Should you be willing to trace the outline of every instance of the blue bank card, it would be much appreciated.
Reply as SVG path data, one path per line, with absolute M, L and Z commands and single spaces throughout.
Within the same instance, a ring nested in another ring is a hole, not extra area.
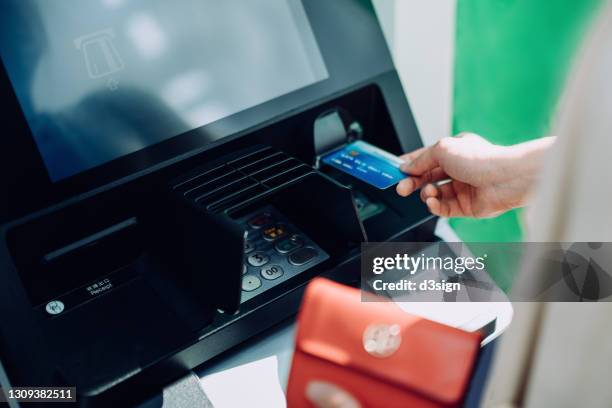
M 356 141 L 324 155 L 320 159 L 322 162 L 346 173 L 380 189 L 386 189 L 396 184 L 401 180 L 408 177 L 398 169 L 402 162 L 400 158 L 366 142 L 360 141 Z

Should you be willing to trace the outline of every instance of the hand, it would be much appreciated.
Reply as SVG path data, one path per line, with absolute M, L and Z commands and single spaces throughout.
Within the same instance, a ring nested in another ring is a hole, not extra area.
M 446 217 L 472 217 L 476 218 L 493 217 L 511 209 L 524 206 L 539 173 L 543 154 L 554 141 L 554 137 L 544 138 L 511 146 L 499 146 L 492 144 L 476 134 L 463 133 L 455 137 L 448 137 L 429 147 L 425 147 L 401 156 L 405 162 L 400 169 L 410 176 L 399 183 L 396 190 L 400 196 L 408 196 L 421 187 L 420 196 L 433 214 Z

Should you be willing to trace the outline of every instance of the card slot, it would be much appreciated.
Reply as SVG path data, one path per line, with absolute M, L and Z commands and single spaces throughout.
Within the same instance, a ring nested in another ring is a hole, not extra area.
M 232 170 L 232 172 L 223 176 L 217 178 L 213 180 L 208 181 L 201 185 L 190 190 L 188 190 L 183 193 L 187 198 L 192 199 L 198 199 L 208 194 L 213 192 L 222 187 L 228 185 L 237 181 L 245 177 L 240 173 Z

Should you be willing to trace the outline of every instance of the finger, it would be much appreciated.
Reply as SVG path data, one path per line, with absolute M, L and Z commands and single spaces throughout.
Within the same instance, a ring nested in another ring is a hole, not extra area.
M 435 169 L 420 176 L 412 176 L 405 179 L 399 182 L 396 188 L 397 193 L 401 196 L 407 196 L 411 194 L 426 184 L 441 180 L 447 178 L 447 175 L 439 168 Z
M 400 159 L 404 162 L 411 162 L 415 160 L 427 147 L 422 147 L 420 148 L 415 150 L 411 152 L 406 153 L 400 156 Z
M 413 177 L 409 177 L 405 179 L 400 181 L 396 187 L 396 191 L 399 196 L 405 197 L 411 194 L 416 190 L 415 185 L 416 187 L 416 181 Z
M 429 202 L 433 207 L 432 213 L 446 217 L 465 217 L 480 218 L 483 216 L 476 213 L 473 206 L 472 187 L 469 185 L 456 180 L 449 183 L 439 184 L 433 183 L 426 186 L 421 189 L 421 200 L 426 203 L 431 198 L 435 199 L 439 202 Z
M 401 196 L 407 196 L 411 194 L 418 189 L 427 184 L 446 179 L 448 178 L 447 174 L 440 168 L 436 168 L 420 176 L 411 176 L 399 182 L 396 188 L 397 193 Z
M 419 176 L 439 166 L 438 155 L 438 150 L 435 145 L 430 147 L 424 148 L 413 160 L 406 162 L 400 166 L 401 171 L 411 175 Z
M 454 180 L 452 181 L 447 183 L 441 184 L 436 185 L 437 190 L 440 195 L 441 199 L 448 199 L 455 198 L 458 196 L 456 188 L 459 183 L 460 182 L 458 182 Z
M 435 215 L 443 217 L 462 217 L 466 215 L 462 210 L 457 199 L 456 198 L 444 199 L 440 199 L 436 197 L 427 197 L 426 204 L 430 212 Z
M 468 185 L 459 181 L 454 180 L 452 183 L 449 183 L 439 187 L 441 198 L 441 209 L 446 215 L 446 217 L 458 217 L 473 216 L 471 204 L 471 187 Z
M 438 197 L 440 193 L 436 185 L 432 184 L 428 184 L 421 189 L 420 197 L 423 202 L 426 202 L 428 197 Z
M 433 214 L 437 216 L 442 216 L 440 206 L 440 201 L 438 198 L 432 197 L 428 197 L 425 202 L 427 206 L 429 211 Z
M 450 198 L 456 195 L 452 184 L 457 182 L 452 180 L 445 177 L 422 187 L 420 197 L 425 202 L 428 197 Z

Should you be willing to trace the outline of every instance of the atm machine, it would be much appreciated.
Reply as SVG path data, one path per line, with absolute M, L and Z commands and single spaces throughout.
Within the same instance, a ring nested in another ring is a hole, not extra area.
M 350 285 L 359 285 L 359 250 L 360 242 L 396 240 L 432 241 L 435 221 L 417 197 L 399 198 L 393 188 L 380 190 L 317 162 L 321 152 L 352 140 L 363 140 L 397 155 L 423 145 L 370 0 L 184 0 L 173 2 L 158 0 L 4 0 L 0 5 L 0 96 L 3 108 L 0 112 L 0 207 L 0 355 L 10 384 L 22 386 L 76 386 L 78 402 L 84 406 L 135 403 L 197 366 L 295 314 L 306 283 L 319 274 Z

